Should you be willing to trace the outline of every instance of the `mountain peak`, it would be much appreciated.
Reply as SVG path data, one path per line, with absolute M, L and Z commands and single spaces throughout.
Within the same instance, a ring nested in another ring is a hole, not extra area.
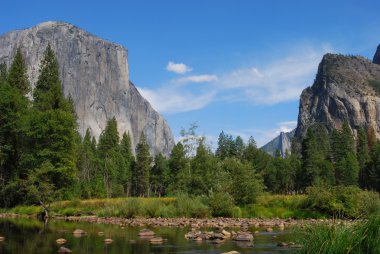
M 373 59 L 373 63 L 378 64 L 380 64 L 380 43 L 377 48 L 377 50 L 375 54 Z

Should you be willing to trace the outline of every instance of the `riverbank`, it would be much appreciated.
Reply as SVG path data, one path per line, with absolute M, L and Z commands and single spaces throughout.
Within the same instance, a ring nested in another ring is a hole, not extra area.
M 247 224 L 253 228 L 262 228 L 266 229 L 270 228 L 274 230 L 283 230 L 295 226 L 304 227 L 304 226 L 321 224 L 325 225 L 342 224 L 351 224 L 357 221 L 355 220 L 318 219 L 278 219 L 242 218 L 131 218 L 109 217 L 85 216 L 54 216 L 50 219 L 57 220 L 61 220 L 73 222 L 84 222 L 102 224 L 107 224 L 118 225 L 122 227 L 141 227 L 145 226 L 154 227 L 180 227 L 203 228 L 236 228 L 240 227 L 242 223 Z M 0 218 L 26 218 L 35 219 L 37 215 L 29 215 L 6 213 L 0 214 Z

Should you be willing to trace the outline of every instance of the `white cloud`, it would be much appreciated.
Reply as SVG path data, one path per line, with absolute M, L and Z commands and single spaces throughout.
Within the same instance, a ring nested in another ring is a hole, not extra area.
M 214 91 L 206 91 L 200 94 L 196 94 L 188 91 L 183 91 L 177 87 L 162 87 L 161 89 L 155 90 L 143 88 L 138 88 L 143 97 L 147 99 L 157 111 L 161 112 L 170 113 L 174 113 L 191 111 L 199 109 L 204 107 L 213 101 L 216 94 Z
M 175 63 L 171 61 L 170 60 L 166 67 L 166 70 L 172 72 L 179 74 L 184 74 L 188 72 L 192 71 L 192 68 L 188 66 L 183 63 Z
M 148 99 L 156 110 L 162 113 L 167 112 L 173 113 L 197 110 L 202 108 L 217 100 L 229 102 L 238 101 L 244 101 L 256 104 L 265 105 L 270 105 L 293 100 L 298 100 L 301 93 L 304 88 L 311 85 L 316 73 L 318 65 L 324 53 L 328 51 L 328 47 L 324 46 L 317 48 L 303 48 L 297 47 L 294 52 L 282 58 L 264 64 L 260 66 L 250 66 L 233 70 L 218 74 L 212 74 L 192 75 L 184 76 L 167 81 L 164 85 L 155 89 L 139 88 L 143 96 Z M 192 70 L 190 67 L 182 63 L 175 63 L 170 61 L 167 66 L 167 71 L 172 71 L 176 73 L 183 74 Z M 204 83 L 202 87 L 196 86 L 185 86 L 190 83 Z
M 212 82 L 217 80 L 218 79 L 216 75 L 210 75 L 207 74 L 203 75 L 196 75 L 188 76 L 178 79 L 178 82 L 181 83 L 197 83 Z
M 291 55 L 268 64 L 260 68 L 253 66 L 245 68 L 241 68 L 219 76 L 218 82 L 214 84 L 222 91 L 229 91 L 233 90 L 234 96 L 225 97 L 231 100 L 243 100 L 252 102 L 258 104 L 274 104 L 298 99 L 303 89 L 311 84 L 317 69 L 318 64 L 322 56 L 327 50 L 324 48 L 318 50 L 312 49 L 301 50 Z

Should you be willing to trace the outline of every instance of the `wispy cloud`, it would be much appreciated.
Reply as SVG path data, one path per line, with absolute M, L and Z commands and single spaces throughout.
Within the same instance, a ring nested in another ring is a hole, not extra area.
M 166 67 L 166 70 L 172 72 L 179 74 L 184 74 L 188 72 L 192 71 L 192 68 L 183 63 L 174 63 L 173 61 L 169 61 L 169 62 Z
M 183 77 L 179 79 L 178 78 L 178 82 L 183 83 L 200 83 L 216 81 L 218 79 L 216 75 L 210 75 L 207 74 L 203 75 L 195 75 Z
M 216 84 L 219 88 L 219 90 L 232 92 L 236 96 L 228 97 L 233 100 L 243 100 L 252 102 L 258 104 L 274 104 L 297 99 L 299 98 L 301 92 L 306 86 L 311 85 L 312 79 L 316 72 L 318 64 L 322 56 L 328 50 L 324 49 L 316 50 L 311 48 L 306 50 L 302 50 L 284 58 L 273 62 L 261 67 L 252 66 L 235 70 L 220 76 Z
M 170 113 L 174 113 L 191 111 L 199 109 L 204 107 L 213 101 L 216 94 L 216 92 L 212 91 L 206 91 L 200 94 L 196 94 L 192 92 L 188 91 L 184 91 L 177 87 L 174 86 L 170 87 L 163 87 L 157 90 L 148 89 L 144 88 L 138 88 L 143 97 L 147 99 L 157 111 L 161 112 Z
M 230 70 L 223 73 L 219 73 L 184 76 L 167 81 L 164 85 L 155 89 L 139 88 L 143 96 L 149 100 L 155 109 L 163 113 L 169 113 L 183 112 L 200 109 L 217 100 L 226 102 L 243 101 L 250 103 L 263 105 L 270 105 L 293 100 L 298 100 L 301 93 L 304 88 L 311 85 L 316 72 L 318 64 L 324 53 L 332 51 L 327 47 L 324 46 L 320 47 L 310 47 L 302 48 L 298 47 L 291 53 L 274 61 L 268 62 L 260 66 L 249 66 Z M 185 74 L 193 69 L 182 63 L 175 63 L 170 61 L 167 66 L 167 70 L 180 74 Z M 191 83 L 203 83 L 203 86 L 186 86 Z

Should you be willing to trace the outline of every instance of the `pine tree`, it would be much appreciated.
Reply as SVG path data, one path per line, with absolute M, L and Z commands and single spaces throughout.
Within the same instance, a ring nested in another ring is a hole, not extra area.
M 120 144 L 120 152 L 122 157 L 124 161 L 124 166 L 119 172 L 119 177 L 118 177 L 120 184 L 123 186 L 124 192 L 128 197 L 130 195 L 132 182 L 131 180 L 132 170 L 132 166 L 134 163 L 134 157 L 132 152 L 132 148 L 131 139 L 129 132 L 128 133 L 124 132 Z
M 154 161 L 154 165 L 152 168 L 150 176 L 150 182 L 151 188 L 155 195 L 156 196 L 162 196 L 166 194 L 166 189 L 168 185 L 169 175 L 169 168 L 167 159 L 160 153 L 155 157 Z
M 378 141 L 373 145 L 372 150 L 370 156 L 370 161 L 368 165 L 368 188 L 380 192 L 380 141 Z
M 91 133 L 88 128 L 84 137 L 78 148 L 78 157 L 77 166 L 79 170 L 79 181 L 81 188 L 81 196 L 84 198 L 89 198 L 96 197 L 98 192 L 97 191 L 97 185 L 99 177 L 99 174 L 97 166 L 96 149 L 93 147 Z
M 239 136 L 237 136 L 234 142 L 234 154 L 238 159 L 242 158 L 243 154 L 243 153 L 245 146 L 243 139 Z
M 14 59 L 9 71 L 7 78 L 8 82 L 18 89 L 21 93 L 22 95 L 26 95 L 30 90 L 30 86 L 27 74 L 27 71 L 25 61 L 22 53 L 20 48 L 18 48 Z
M 169 177 L 168 190 L 172 195 L 176 192 L 180 192 L 187 193 L 188 191 L 187 186 L 188 188 L 188 181 L 190 177 L 190 166 L 187 158 L 186 157 L 186 153 L 184 147 L 180 141 L 173 148 L 169 160 Z
M 370 157 L 369 156 L 369 150 L 366 132 L 365 132 L 363 128 L 360 128 L 358 133 L 357 142 L 357 159 L 359 166 L 359 183 L 361 188 L 367 188 L 368 186 L 368 176 L 367 165 L 369 161 Z
M 28 113 L 29 102 L 24 91 L 29 89 L 23 86 L 29 86 L 26 69 L 21 51 L 18 49 L 16 56 L 11 65 L 11 72 L 8 76 L 5 63 L 1 65 L 0 74 L 1 83 L 0 88 L 0 174 L 0 181 L 2 193 L 0 198 L 5 198 L 2 200 L 6 200 L 7 205 L 11 205 L 16 199 L 14 194 L 7 193 L 6 190 L 12 191 L 13 187 L 18 188 L 16 185 L 18 178 L 23 177 L 25 180 L 25 176 L 21 174 L 22 169 L 20 162 L 25 150 L 24 145 L 25 140 L 24 135 L 25 119 Z
M 212 154 L 206 147 L 203 140 L 201 141 L 197 148 L 195 157 L 191 161 L 191 179 L 189 185 L 189 189 L 191 194 L 200 195 L 208 192 L 208 191 L 213 189 L 213 184 L 216 183 L 212 180 L 215 178 L 216 170 L 216 166 L 217 164 L 214 159 Z
M 136 163 L 135 167 L 136 177 L 136 195 L 144 197 L 149 196 L 149 184 L 150 170 L 152 161 L 152 157 L 150 156 L 149 147 L 146 140 L 144 133 L 142 132 L 140 137 L 140 141 L 137 145 L 136 150 Z
M 5 84 L 5 82 L 7 79 L 8 72 L 6 63 L 4 62 L 2 63 L 0 63 L 0 87 L 4 82 Z
M 33 110 L 28 119 L 28 128 L 27 132 L 29 153 L 24 158 L 23 164 L 25 168 L 39 168 L 44 162 L 50 162 L 55 169 L 50 175 L 52 184 L 54 184 L 57 190 L 69 195 L 67 190 L 75 180 L 76 176 L 75 168 L 76 162 L 75 150 L 76 148 L 76 120 L 72 103 L 63 96 L 59 74 L 59 68 L 57 60 L 53 51 L 49 45 L 46 50 L 40 65 L 39 76 L 33 94 L 34 98 L 33 105 Z
M 100 166 L 103 178 L 104 184 L 104 190 L 105 188 L 107 199 L 118 194 L 112 192 L 116 188 L 117 190 L 116 182 L 120 156 L 119 143 L 119 136 L 117 128 L 117 122 L 115 116 L 107 121 L 106 127 L 99 137 L 98 147 L 97 151 L 100 162 Z

